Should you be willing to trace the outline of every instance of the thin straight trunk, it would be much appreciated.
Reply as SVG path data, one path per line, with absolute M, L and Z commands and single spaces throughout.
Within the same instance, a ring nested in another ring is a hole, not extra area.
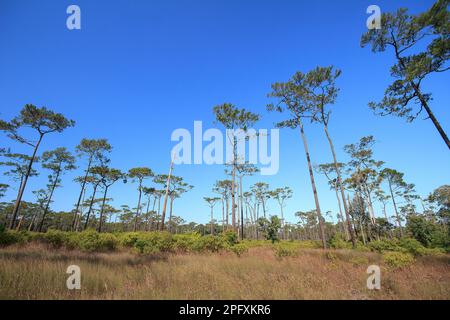
M 80 214 L 76 213 L 76 219 L 75 224 L 74 231 L 78 231 L 79 229 L 82 217 L 84 208 L 84 205 L 86 193 L 86 187 L 83 192 L 82 201 L 79 208 Z
M 84 191 L 85 191 L 85 187 L 88 175 L 92 164 L 93 156 L 90 156 L 89 159 L 88 164 L 82 184 L 81 189 L 76 206 L 74 214 L 74 218 L 72 224 L 72 229 L 75 229 L 76 227 L 76 221 L 78 213 L 82 199 Z
M 171 196 L 170 199 L 170 205 L 169 214 L 169 218 L 168 222 L 169 226 L 168 228 L 169 232 L 172 232 L 172 223 L 171 225 L 172 217 L 172 213 L 174 197 Z
M 242 187 L 243 183 L 242 182 L 243 178 L 244 177 L 240 176 L 240 185 L 239 189 L 240 193 L 240 202 L 241 220 L 241 240 L 245 239 L 244 238 L 244 221 L 243 204 L 243 194 Z
M 342 229 L 343 229 L 346 236 L 346 240 L 348 241 L 350 239 L 349 234 L 348 228 L 345 227 L 344 223 L 344 218 L 342 210 L 341 202 L 338 191 L 337 186 L 335 188 L 335 194 L 337 199 L 340 215 L 341 218 L 342 216 Z M 345 199 L 344 202 L 345 204 Z M 340 218 L 339 220 L 341 220 Z
M 213 218 L 213 206 L 210 206 L 211 211 L 210 212 L 210 218 L 211 216 L 210 225 L 210 231 L 211 235 L 214 235 L 214 231 Z
M 89 220 L 93 205 L 95 198 L 96 193 L 98 185 L 99 184 L 95 184 L 94 187 L 93 191 L 93 195 L 92 195 L 90 203 L 88 212 L 87 213 L 86 219 L 84 227 L 84 230 L 86 230 L 88 226 Z
M 225 209 L 224 198 L 223 194 L 221 199 L 222 209 L 222 233 L 223 233 L 225 229 L 224 230 L 225 218 Z
M 226 228 L 228 231 L 229 221 L 229 198 L 226 198 Z
M 32 219 L 29 225 L 27 230 L 28 230 L 29 233 L 32 229 L 32 227 L 34 223 L 37 216 L 37 214 L 34 214 Z
M 24 178 L 22 183 L 21 183 L 17 198 L 14 205 L 12 216 L 12 218 L 10 222 L 9 229 L 14 229 L 15 223 L 20 207 L 21 201 L 27 182 L 28 179 L 31 172 L 33 163 L 35 159 L 37 151 L 44 135 L 44 134 L 41 133 L 38 141 L 35 146 L 33 153 L 28 165 L 26 174 Z
M 44 221 L 49 209 L 50 202 L 57 184 L 61 170 L 61 167 L 60 167 L 57 172 L 53 185 L 52 185 L 50 194 L 47 200 L 47 203 L 43 213 L 42 219 L 38 231 L 41 232 L 43 227 Z
M 162 214 L 161 218 L 160 231 L 163 231 L 164 229 L 165 218 L 167 206 L 167 204 L 169 193 L 170 184 L 171 176 L 173 168 L 173 160 L 172 158 L 166 185 L 166 189 L 165 194 L 163 207 Z
M 333 142 L 329 134 L 327 125 L 325 125 L 324 130 L 326 134 L 327 139 L 329 143 L 333 158 L 334 165 L 337 177 L 337 181 L 341 194 L 341 196 L 343 200 L 344 209 L 346 217 L 347 223 L 347 231 L 350 235 L 350 240 L 351 238 L 353 248 L 357 247 L 356 246 L 356 241 L 354 233 L 354 231 L 350 222 L 349 211 L 347 205 L 345 201 L 345 193 L 340 170 L 337 160 L 337 158 Z M 341 214 L 342 216 L 342 211 Z
M 265 199 L 261 199 L 263 200 L 260 202 L 262 202 L 263 212 L 264 218 L 266 218 L 266 212 L 265 203 Z
M 318 196 L 315 182 L 314 175 L 312 167 L 311 162 L 308 146 L 303 126 L 303 125 L 300 118 L 299 120 L 298 118 L 301 135 L 303 142 L 307 161 L 308 165 L 309 173 L 312 187 L 315 201 L 316 209 L 319 222 L 320 233 L 322 244 L 324 249 L 328 248 L 327 247 L 325 236 L 325 233 L 323 224 L 321 211 Z
M 403 237 L 403 229 L 402 229 L 400 217 L 398 212 L 397 205 L 395 199 L 395 197 L 393 191 L 391 182 L 389 178 L 388 179 L 388 183 L 391 196 L 393 203 L 394 209 L 396 216 L 397 222 L 399 229 L 400 233 L 400 237 Z
M 236 231 L 236 219 L 235 196 L 235 163 L 233 163 L 232 177 L 231 196 L 231 203 L 232 209 L 231 207 L 232 215 L 232 228 L 235 233 Z
M 101 209 L 100 214 L 100 218 L 99 223 L 98 232 L 102 232 L 103 215 L 104 211 L 104 204 L 105 206 L 107 192 L 109 187 L 107 186 L 105 186 L 105 189 L 103 197 Z
M 142 182 L 140 182 L 139 187 L 139 191 L 138 202 L 136 211 L 135 220 L 133 231 L 136 232 L 137 230 L 138 221 L 140 210 L 141 201 L 142 193 Z

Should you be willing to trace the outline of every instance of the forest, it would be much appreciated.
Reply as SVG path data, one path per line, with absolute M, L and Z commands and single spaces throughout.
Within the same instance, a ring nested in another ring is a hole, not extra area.
M 174 202 L 183 197 L 188 197 L 195 186 L 177 173 L 173 161 L 167 164 L 167 172 L 154 172 L 151 167 L 115 168 L 110 165 L 115 150 L 106 137 L 81 137 L 76 147 L 56 145 L 51 150 L 42 150 L 41 143 L 50 135 L 62 135 L 77 123 L 55 109 L 26 104 L 13 119 L 0 119 L 1 140 L 0 165 L 3 178 L 0 184 L 0 269 L 0 280 L 8 284 L 0 289 L 0 298 L 74 298 L 73 294 L 64 288 L 66 273 L 57 274 L 66 260 L 79 261 L 86 276 L 79 298 L 148 298 L 152 299 L 241 298 L 326 298 L 417 298 L 421 299 L 450 298 L 450 184 L 440 186 L 426 194 L 418 194 L 414 181 L 407 181 L 401 168 L 390 168 L 388 159 L 379 159 L 374 151 L 377 137 L 368 135 L 340 145 L 333 138 L 333 109 L 340 90 L 341 69 L 332 65 L 294 72 L 290 79 L 274 79 L 267 97 L 267 106 L 253 112 L 228 102 L 212 106 L 211 111 L 219 128 L 246 131 L 263 118 L 283 116 L 283 120 L 273 124 L 281 130 L 297 130 L 308 166 L 297 170 L 308 171 L 309 181 L 302 181 L 308 187 L 315 206 L 308 211 L 295 211 L 296 220 L 285 219 L 285 208 L 294 195 L 291 186 L 273 187 L 262 179 L 250 186 L 246 178 L 259 175 L 259 166 L 241 161 L 234 151 L 232 160 L 226 163 L 222 177 L 204 177 L 211 190 L 202 200 L 208 209 L 208 223 L 189 222 L 186 216 L 173 214 Z M 450 150 L 450 140 L 431 108 L 440 104 L 422 84 L 431 74 L 447 72 L 450 43 L 448 1 L 438 0 L 428 11 L 411 16 L 406 9 L 381 14 L 382 29 L 371 29 L 361 36 L 361 50 L 373 50 L 373 59 L 382 54 L 391 57 L 390 83 L 380 101 L 368 102 L 368 107 L 383 121 L 384 117 L 398 117 L 412 124 L 423 117 L 431 122 L 443 147 Z M 365 270 L 371 264 L 382 264 L 385 268 L 388 289 L 373 292 L 365 291 Z M 320 127 L 327 142 L 323 148 L 329 151 L 329 163 L 316 158 L 308 147 L 316 142 L 308 139 L 309 126 Z M 79 193 L 70 195 L 74 202 L 65 204 L 67 211 L 54 210 L 54 195 L 63 192 L 65 184 L 77 184 Z M 136 196 L 129 203 L 118 205 L 110 195 L 111 189 L 131 188 Z M 31 293 L 27 271 L 35 263 L 39 262 L 41 290 Z M 321 210 L 320 194 L 332 192 L 338 212 Z M 28 182 L 39 175 L 48 177 L 47 184 L 36 190 L 29 190 Z M 343 287 L 341 295 L 320 285 L 324 278 L 336 288 Z M 319 189 L 316 182 L 318 175 L 328 180 L 328 189 Z M 152 265 L 143 278 L 133 266 Z M 182 275 L 200 283 L 198 287 L 185 284 Z M 69 182 L 63 178 L 69 172 L 76 172 L 77 178 Z M 17 153 L 17 145 L 28 147 L 29 153 Z M 230 138 L 236 151 L 239 137 L 232 135 Z M 415 275 L 417 283 L 408 283 L 407 274 Z M 128 284 L 135 292 L 124 292 L 119 289 Z M 17 193 L 15 199 L 7 199 L 7 190 Z M 347 285 L 342 269 L 351 274 Z M 22 279 L 19 286 L 13 285 L 13 277 Z M 151 293 L 144 288 L 145 281 L 154 289 Z M 33 198 L 24 197 L 25 191 L 33 191 Z M 253 290 L 235 284 L 247 282 Z M 330 275 L 320 268 L 334 268 Z M 125 272 L 130 275 L 128 280 L 119 277 Z M 274 280 L 277 273 L 287 280 Z M 343 150 L 346 159 L 337 158 Z M 196 276 L 193 269 L 202 270 Z M 211 286 L 204 290 L 199 286 Z

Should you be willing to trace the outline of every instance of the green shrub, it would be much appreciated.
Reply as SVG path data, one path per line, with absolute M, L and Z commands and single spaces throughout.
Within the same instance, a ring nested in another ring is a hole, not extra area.
M 418 240 L 411 238 L 401 238 L 399 242 L 400 247 L 404 249 L 405 251 L 414 255 L 414 256 L 418 256 L 425 255 L 426 253 L 426 249 Z
M 413 255 L 409 253 L 397 252 L 384 252 L 382 256 L 384 262 L 390 267 L 396 269 L 405 267 L 413 263 L 415 260 Z
M 118 237 L 119 244 L 124 247 L 134 247 L 135 244 L 138 239 L 140 234 L 137 232 L 126 232 L 124 233 L 118 233 L 117 237 Z
M 276 256 L 280 258 L 285 257 L 293 256 L 297 256 L 298 254 L 298 246 L 288 244 L 287 242 L 283 242 L 275 245 L 274 246 Z
M 68 243 L 69 241 L 69 234 L 70 233 L 57 230 L 54 230 L 50 229 L 45 233 L 40 236 L 37 235 L 33 237 L 33 241 L 34 240 L 41 238 L 51 245 L 56 248 L 58 248 Z
M 117 246 L 118 242 L 117 238 L 112 234 L 108 233 L 99 233 L 93 230 L 90 230 L 81 232 L 77 236 L 78 244 L 78 248 L 81 250 L 90 252 L 101 251 L 110 251 L 114 250 Z
M 350 249 L 352 248 L 352 244 L 344 239 L 341 233 L 337 233 L 333 235 L 329 241 L 329 246 L 330 248 L 339 249 Z
M 244 244 L 243 243 L 239 243 L 232 246 L 231 245 L 230 250 L 236 254 L 239 257 L 243 254 L 247 252 L 248 251 L 248 247 Z
M 402 247 L 399 244 L 399 243 L 398 239 L 394 238 L 395 239 L 387 240 L 387 239 L 371 241 L 372 242 L 368 243 L 368 247 L 373 251 L 375 251 L 381 253 L 385 251 L 404 251 Z
M 14 244 L 22 244 L 28 242 L 30 237 L 29 236 L 27 232 L 18 232 L 10 230 L 5 230 L 7 231 L 0 232 L 0 246 L 6 246 Z
M 175 250 L 183 252 L 189 252 L 194 251 L 196 247 L 196 243 L 200 240 L 201 236 L 199 233 L 191 233 L 187 234 L 177 234 L 172 237 L 174 243 L 173 244 Z
M 149 232 L 147 233 L 140 233 L 138 238 L 134 244 L 134 248 L 141 254 L 150 254 L 160 252 L 166 252 L 170 251 L 173 247 L 172 235 L 167 232 Z
M 228 243 L 231 247 L 232 246 L 238 243 L 237 234 L 233 231 L 226 231 L 226 232 L 221 234 L 220 237 L 222 237 L 224 241 Z
M 223 237 L 221 236 L 217 236 L 207 235 L 202 237 L 196 242 L 194 246 L 194 250 L 199 252 L 204 251 L 217 252 L 230 246 L 228 241 Z

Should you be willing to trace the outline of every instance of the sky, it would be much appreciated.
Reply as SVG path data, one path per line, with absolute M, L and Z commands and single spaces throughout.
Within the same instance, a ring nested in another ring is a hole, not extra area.
M 213 106 L 228 102 L 260 114 L 262 120 L 254 127 L 271 129 L 283 116 L 266 112 L 271 83 L 288 80 L 296 71 L 306 72 L 318 66 L 333 65 L 343 71 L 337 81 L 340 91 L 332 113 L 329 127 L 340 161 L 349 161 L 342 147 L 368 135 L 375 136 L 374 159 L 385 161 L 387 166 L 405 173 L 405 180 L 416 185 L 417 192 L 423 197 L 441 185 L 450 183 L 450 153 L 431 122 L 423 115 L 413 123 L 394 117 L 378 117 L 367 107 L 368 101 L 380 101 L 386 88 L 392 81 L 388 70 L 394 62 L 391 50 L 375 54 L 368 48 L 360 48 L 360 37 L 366 31 L 367 7 L 376 3 L 384 13 L 405 6 L 413 13 L 424 12 L 434 1 L 365 1 L 361 0 L 337 1 L 276 0 L 104 1 L 62 0 L 50 1 L 0 0 L 0 119 L 11 120 L 26 103 L 47 107 L 76 121 L 75 127 L 45 137 L 39 153 L 63 146 L 73 152 L 82 138 L 106 138 L 112 146 L 111 166 L 125 171 L 133 167 L 150 167 L 155 173 L 168 173 L 170 152 L 176 143 L 171 141 L 172 132 L 181 127 L 193 132 L 194 120 L 203 121 L 203 129 L 223 127 L 214 123 Z M 244 189 L 258 181 L 267 182 L 271 188 L 291 186 L 294 195 L 287 203 L 285 214 L 288 221 L 296 222 L 294 212 L 314 209 L 314 201 L 301 139 L 298 130 L 282 129 L 280 133 L 280 166 L 277 175 L 252 177 L 244 180 Z M 202 197 L 215 195 L 210 191 L 215 181 L 225 178 L 222 165 L 180 165 L 174 167 L 174 174 L 181 176 L 195 188 L 175 201 L 173 213 L 188 221 L 208 222 L 210 210 Z M 423 84 L 424 90 L 434 95 L 430 104 L 444 129 L 450 132 L 450 105 L 449 72 L 430 76 Z M 78 161 L 79 169 L 63 176 L 62 187 L 55 191 L 53 210 L 71 210 L 78 197 L 79 185 L 73 182 L 73 178 L 80 175 L 86 164 L 82 159 Z M 331 154 L 322 127 L 308 123 L 305 128 L 313 164 L 331 162 Z M 127 204 L 133 208 L 137 202 L 137 185 L 117 183 L 109 190 L 115 207 Z M 319 197 L 323 211 L 337 212 L 336 200 L 324 177 L 316 175 Z M 81 30 L 69 30 L 66 26 L 67 6 L 77 4 L 81 10 Z M 32 191 L 46 186 L 48 172 L 43 171 L 39 177 L 30 179 L 24 197 L 27 202 L 33 200 Z M 18 144 L 0 135 L 0 145 L 10 147 L 15 152 L 32 153 L 30 147 Z M 3 200 L 14 200 L 18 185 L 1 175 L 0 181 L 13 185 Z M 280 211 L 275 201 L 269 201 L 268 212 L 275 215 Z M 221 213 L 217 206 L 216 217 Z

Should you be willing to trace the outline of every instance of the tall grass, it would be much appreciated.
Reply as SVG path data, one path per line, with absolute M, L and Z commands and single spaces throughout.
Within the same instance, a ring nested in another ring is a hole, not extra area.
M 230 252 L 200 253 L 196 252 L 176 253 L 156 253 L 145 255 L 138 255 L 130 251 L 122 251 L 97 253 L 74 250 L 55 249 L 43 244 L 32 243 L 24 246 L 15 245 L 0 249 L 0 299 L 7 299 L 450 299 L 450 260 L 448 256 L 436 256 L 418 257 L 415 262 L 402 268 L 394 269 L 385 264 L 381 254 L 374 252 L 361 252 L 353 250 L 336 250 L 325 252 L 321 250 L 300 248 L 295 256 L 279 258 L 272 248 L 264 245 L 253 247 L 238 256 Z M 379 264 L 382 268 L 381 291 L 371 291 L 366 288 L 366 270 L 369 264 Z M 81 267 L 81 290 L 70 290 L 66 289 L 67 267 L 73 264 Z

